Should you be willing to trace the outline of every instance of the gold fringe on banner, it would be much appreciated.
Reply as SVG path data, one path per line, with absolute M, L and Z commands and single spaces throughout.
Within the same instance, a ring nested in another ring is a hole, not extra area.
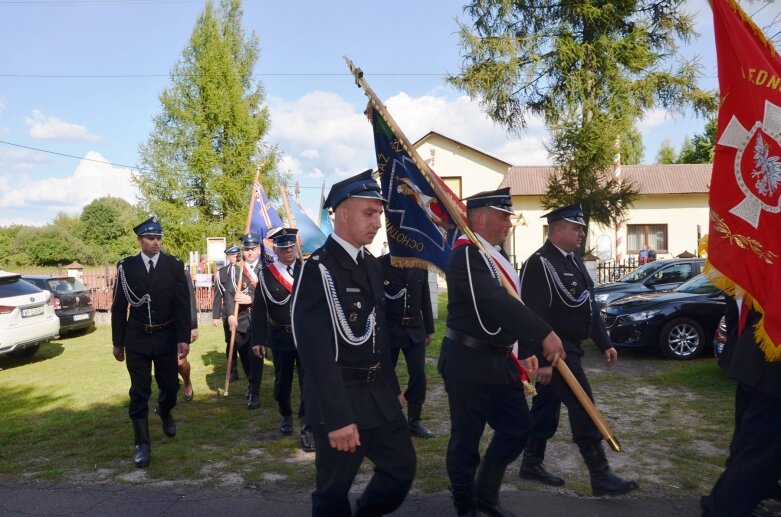
M 742 298 L 742 303 L 751 309 L 761 314 L 761 319 L 754 327 L 755 340 L 762 351 L 767 361 L 772 362 L 781 361 L 781 343 L 777 347 L 764 328 L 765 316 L 765 311 L 757 300 L 732 280 L 718 270 L 708 261 L 705 265 L 703 271 L 706 274 L 713 285 L 725 292 L 728 296 L 735 298 L 738 297 Z

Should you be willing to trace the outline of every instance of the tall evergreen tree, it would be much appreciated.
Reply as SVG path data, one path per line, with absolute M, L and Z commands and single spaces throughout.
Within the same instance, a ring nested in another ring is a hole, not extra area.
M 253 79 L 252 72 L 260 54 L 257 35 L 246 37 L 241 26 L 241 0 L 220 0 L 218 9 L 209 0 L 196 24 L 188 45 L 171 72 L 171 86 L 160 95 L 162 112 L 154 118 L 154 128 L 148 140 L 140 149 L 142 168 L 136 179 L 142 195 L 142 206 L 159 217 L 166 233 L 165 248 L 172 253 L 184 258 L 189 250 L 203 250 L 206 236 L 223 234 L 233 241 L 244 232 L 252 182 L 257 168 L 262 172 L 261 182 L 271 184 L 270 174 L 276 166 L 276 148 L 261 144 L 269 128 L 269 112 L 263 104 L 265 95 L 262 85 Z
M 677 162 L 677 154 L 675 149 L 670 140 L 666 138 L 662 142 L 656 156 L 655 162 L 658 164 L 673 164 Z M 684 142 L 684 148 L 687 143 Z
M 473 0 L 464 8 L 472 24 L 460 23 L 461 43 L 464 51 L 462 74 L 450 78 L 450 82 L 478 99 L 488 115 L 514 133 L 522 131 L 529 115 L 542 115 L 553 136 L 547 145 L 556 170 L 550 179 L 543 205 L 547 208 L 577 201 L 583 202 L 587 217 L 607 225 L 623 215 L 636 195 L 634 187 L 627 182 L 617 184 L 612 175 L 613 157 L 623 146 L 621 139 L 645 113 L 657 106 L 677 111 L 691 105 L 699 115 L 708 112 L 715 107 L 715 94 L 699 89 L 696 82 L 699 71 L 698 63 L 681 61 L 675 70 L 670 65 L 679 41 L 687 41 L 694 35 L 692 16 L 682 11 L 683 0 L 532 0 L 521 2 L 506 0 Z

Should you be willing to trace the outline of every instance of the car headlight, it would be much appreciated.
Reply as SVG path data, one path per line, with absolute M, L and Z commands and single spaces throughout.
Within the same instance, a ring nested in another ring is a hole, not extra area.
M 648 320 L 660 312 L 659 310 L 648 310 L 650 311 L 645 311 L 629 314 L 624 316 L 627 320 L 636 322 Z
M 595 294 L 594 300 L 597 302 L 603 303 L 607 301 L 609 298 L 609 294 L 597 294 L 596 296 Z

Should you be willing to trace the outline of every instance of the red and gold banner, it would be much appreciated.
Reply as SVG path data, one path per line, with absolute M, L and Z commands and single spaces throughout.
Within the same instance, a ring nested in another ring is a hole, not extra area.
M 763 313 L 763 317 L 755 331 L 767 361 L 781 361 L 781 304 L 778 299 L 781 288 L 781 153 L 781 58 L 759 29 L 733 0 L 712 0 L 721 102 L 710 192 L 710 226 L 708 242 L 709 273 L 715 284 L 730 294 L 741 296 L 751 307 Z

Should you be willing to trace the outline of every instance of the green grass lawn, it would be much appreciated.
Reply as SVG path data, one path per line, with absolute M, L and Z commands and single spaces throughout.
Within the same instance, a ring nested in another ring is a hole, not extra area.
M 272 393 L 273 368 L 265 366 L 260 410 L 248 411 L 245 406 L 246 377 L 232 384 L 229 397 L 222 396 L 225 371 L 223 329 L 202 323 L 199 340 L 192 346 L 190 356 L 195 395 L 193 402 L 180 401 L 173 413 L 180 427 L 175 439 L 165 437 L 156 416 L 151 413 L 152 465 L 144 471 L 133 467 L 133 434 L 127 414 L 129 379 L 124 363 L 116 362 L 111 354 L 110 328 L 105 325 L 86 335 L 66 337 L 42 346 L 36 355 L 28 359 L 0 358 L 0 480 L 45 480 L 75 482 L 121 482 L 188 481 L 210 486 L 259 486 L 274 490 L 309 490 L 314 484 L 314 454 L 300 451 L 297 421 L 293 435 L 286 438 L 277 432 L 279 417 Z M 645 375 L 623 374 L 619 368 L 610 375 L 591 375 L 597 403 L 627 449 L 620 466 L 637 473 L 644 487 L 662 493 L 694 495 L 702 493 L 720 471 L 730 434 L 734 385 L 726 380 L 711 358 L 686 363 L 667 361 L 651 356 L 634 359 L 653 362 L 654 367 Z M 447 398 L 435 366 L 444 325 L 446 298 L 441 296 L 436 338 L 427 353 L 428 389 L 423 421 L 437 434 L 432 440 L 414 440 L 418 455 L 417 491 L 446 491 L 448 484 L 444 461 L 449 429 Z M 569 489 L 587 490 L 587 473 L 575 452 L 565 417 L 551 445 L 551 459 L 567 476 Z M 513 467 L 505 480 L 525 489 L 538 489 L 538 485 L 520 482 Z M 643 392 L 650 389 L 675 396 L 644 398 Z M 361 476 L 370 476 L 371 464 L 366 461 Z M 406 368 L 399 367 L 400 382 L 406 383 Z M 571 460 L 571 470 L 562 465 Z

